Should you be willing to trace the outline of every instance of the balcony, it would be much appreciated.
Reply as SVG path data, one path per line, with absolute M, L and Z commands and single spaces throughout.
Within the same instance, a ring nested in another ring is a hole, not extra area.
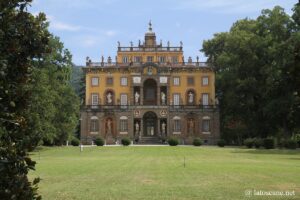
M 121 112 L 130 111 L 136 109 L 166 109 L 169 111 L 184 112 L 196 110 L 207 111 L 212 111 L 218 109 L 218 105 L 150 105 L 152 106 L 146 105 L 86 105 L 82 107 L 82 110 L 90 110 L 100 112 Z
M 139 67 L 144 64 L 146 63 L 142 62 L 130 62 L 126 63 L 108 62 L 87 62 L 86 65 L 86 67 L 99 68 L 110 68 L 135 67 Z M 179 62 L 175 63 L 169 62 L 152 62 L 160 67 L 167 67 L 178 68 L 185 67 L 194 68 L 205 67 L 209 67 L 208 63 L 204 62 Z

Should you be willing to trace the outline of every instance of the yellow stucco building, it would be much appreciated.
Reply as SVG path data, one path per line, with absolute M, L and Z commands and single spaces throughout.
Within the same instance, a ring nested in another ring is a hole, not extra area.
M 163 143 L 168 137 L 178 137 L 182 144 L 191 144 L 194 138 L 200 138 L 207 144 L 215 144 L 219 137 L 219 113 L 215 96 L 215 74 L 211 66 L 204 62 L 199 62 L 198 56 L 195 63 L 191 58 L 184 59 L 182 43 L 174 48 L 169 43 L 165 46 L 157 43 L 155 34 L 152 30 L 151 23 L 149 23 L 149 30 L 145 34 L 145 41 L 135 46 L 131 43 L 129 47 L 122 47 L 118 41 L 118 50 L 113 62 L 109 56 L 105 63 L 103 56 L 100 62 L 92 62 L 87 56 L 86 65 L 83 69 L 86 79 L 86 91 L 85 104 L 81 110 L 81 143 L 88 144 L 98 137 L 102 137 L 109 144 L 114 144 L 119 142 L 121 138 L 128 137 L 135 143 Z

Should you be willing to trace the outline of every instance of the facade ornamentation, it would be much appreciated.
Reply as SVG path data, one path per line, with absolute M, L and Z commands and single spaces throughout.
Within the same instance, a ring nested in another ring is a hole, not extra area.
M 85 105 L 81 109 L 81 143 L 89 144 L 98 137 L 104 138 L 107 144 L 118 144 L 123 137 L 127 137 L 136 143 L 160 143 L 170 137 L 177 137 L 183 144 L 192 144 L 194 138 L 201 138 L 205 144 L 215 144 L 219 137 L 219 116 L 218 101 L 215 97 L 215 75 L 213 67 L 204 62 L 199 62 L 199 56 L 194 63 L 189 56 L 187 62 L 184 61 L 183 50 L 183 42 L 178 46 L 171 46 L 169 41 L 165 47 L 162 42 L 156 43 L 156 35 L 152 27 L 153 23 L 149 22 L 149 27 L 146 33 L 144 42 L 139 41 L 136 47 L 131 41 L 128 46 L 123 46 L 118 42 L 118 50 L 115 63 L 109 56 L 106 63 L 101 56 L 101 62 L 92 62 L 87 56 L 86 65 L 83 69 L 86 77 Z

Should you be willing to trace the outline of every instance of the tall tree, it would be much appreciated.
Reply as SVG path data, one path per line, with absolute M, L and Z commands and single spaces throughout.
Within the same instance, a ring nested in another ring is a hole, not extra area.
M 30 98 L 31 92 L 28 88 L 31 78 L 31 74 L 33 63 L 42 57 L 43 53 L 47 53 L 47 47 L 49 34 L 46 28 L 45 15 L 40 14 L 36 17 L 27 12 L 27 7 L 31 0 L 8 0 L 0 2 L 0 195 L 1 199 L 38 199 L 39 197 L 36 192 L 36 185 L 39 179 L 35 179 L 32 183 L 28 180 L 27 176 L 29 169 L 34 169 L 35 163 L 28 155 L 28 151 L 34 149 L 37 143 L 30 130 L 26 113 L 30 105 Z
M 297 56 L 299 56 L 299 42 L 294 42 L 299 40 L 299 31 L 297 23 L 299 8 L 298 3 L 294 9 L 293 21 L 292 17 L 285 13 L 283 9 L 277 6 L 272 10 L 263 10 L 261 15 L 255 20 L 246 19 L 237 21 L 231 28 L 229 32 L 215 34 L 214 38 L 204 42 L 202 51 L 208 56 L 208 61 L 212 63 L 215 67 L 217 76 L 217 93 L 220 100 L 222 131 L 228 139 L 233 138 L 236 140 L 243 137 L 265 137 L 269 135 L 275 135 L 279 132 L 283 132 L 286 136 L 290 136 L 292 132 L 296 127 L 296 119 L 299 114 L 297 108 L 299 104 L 298 82 L 299 72 L 299 64 L 297 64 Z

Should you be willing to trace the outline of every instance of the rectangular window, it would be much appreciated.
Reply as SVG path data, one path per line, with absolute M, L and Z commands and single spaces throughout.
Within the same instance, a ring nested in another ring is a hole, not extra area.
M 176 105 L 180 105 L 180 94 L 174 94 L 173 97 L 173 103 L 176 107 Z
M 206 75 L 205 77 L 202 77 L 202 86 L 206 86 L 209 85 L 209 79 Z
M 194 84 L 194 77 L 188 77 L 187 80 L 187 85 L 189 86 L 193 86 Z
M 128 129 L 128 124 L 126 119 L 122 119 L 121 121 L 120 119 L 120 131 L 123 132 L 127 131 Z
M 92 77 L 92 78 L 91 82 L 92 86 L 98 86 L 99 84 L 99 78 L 97 77 Z
M 97 93 L 93 93 L 92 96 L 92 103 L 91 101 L 92 105 L 98 105 L 99 103 L 99 95 Z
M 147 62 L 153 62 L 153 56 L 148 56 L 147 58 Z
M 179 86 L 180 84 L 180 77 L 174 77 L 173 80 L 173 85 L 175 86 Z
M 203 93 L 202 96 L 202 103 L 204 106 L 209 105 L 209 95 L 207 93 Z
M 106 85 L 110 86 L 113 85 L 113 78 L 112 77 L 108 77 L 107 79 L 106 77 Z
M 122 58 L 122 62 L 124 63 L 128 63 L 128 58 L 129 57 L 125 56 L 123 57 Z
M 202 132 L 210 132 L 210 120 L 203 120 L 202 123 Z
M 176 56 L 174 56 L 170 59 L 172 59 L 172 63 L 178 63 L 178 57 Z
M 121 81 L 121 86 L 127 86 L 127 81 L 128 81 L 127 77 L 121 77 L 120 83 Z
M 135 56 L 134 58 L 134 62 L 140 63 L 141 61 L 142 63 L 142 57 L 140 56 Z
M 164 56 L 160 56 L 159 59 L 160 64 L 161 63 L 165 63 L 165 57 Z
M 90 128 L 90 132 L 98 132 L 99 131 L 98 120 L 96 119 L 92 119 L 91 122 Z
M 127 105 L 127 94 L 121 94 L 121 105 Z
M 181 126 L 180 121 L 181 120 L 178 119 L 174 120 L 174 132 L 180 132 L 181 130 Z

